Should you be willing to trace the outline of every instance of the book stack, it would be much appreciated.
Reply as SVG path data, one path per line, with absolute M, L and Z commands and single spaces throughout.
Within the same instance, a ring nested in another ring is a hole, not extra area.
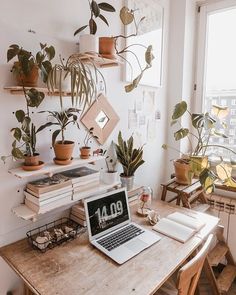
M 70 179 L 72 183 L 73 195 L 73 200 L 79 200 L 85 198 L 87 195 L 88 191 L 95 189 L 99 186 L 100 182 L 100 172 L 91 168 L 87 166 L 84 166 L 71 170 L 60 173 L 65 177 L 66 177 Z
M 38 214 L 42 214 L 61 206 L 68 204 L 71 201 L 73 192 L 72 187 L 72 183 L 70 179 L 60 174 L 53 175 L 54 176 L 34 181 L 27 184 L 24 192 L 25 198 L 25 205 Z
M 140 187 L 134 187 L 132 190 L 128 191 L 128 199 L 129 203 L 133 203 L 138 201 L 140 194 L 141 196 L 142 190 L 142 186 L 138 186 Z
M 70 217 L 73 220 L 79 224 L 83 226 L 86 226 L 86 222 L 85 211 L 84 206 L 82 202 L 81 202 L 73 206 L 72 207 Z

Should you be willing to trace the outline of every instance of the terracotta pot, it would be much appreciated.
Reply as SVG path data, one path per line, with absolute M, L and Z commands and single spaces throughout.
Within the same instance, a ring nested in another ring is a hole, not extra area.
M 209 166 L 208 159 L 208 157 L 206 156 L 192 156 L 190 157 L 191 163 L 191 169 L 196 177 L 200 177 L 199 176 L 203 170 Z
M 176 180 L 177 183 L 187 185 L 187 184 L 191 184 L 192 180 L 191 166 L 190 163 L 186 163 L 186 162 L 180 159 L 174 161 L 175 174 Z
M 99 40 L 99 53 L 104 57 L 114 59 L 115 57 L 115 41 L 113 37 L 100 37 Z
M 38 66 L 37 65 L 33 65 L 32 69 L 28 75 L 20 74 L 13 70 L 13 71 L 15 75 L 18 86 L 23 86 L 23 85 L 27 87 L 36 87 L 37 85 L 39 74 Z M 21 66 L 19 62 L 15 62 L 13 67 L 20 68 Z
M 56 159 L 61 160 L 68 160 L 72 158 L 73 148 L 74 150 L 74 145 L 75 145 L 73 141 L 64 141 L 63 145 L 61 141 L 57 141 L 54 145 L 54 150 L 56 158 Z
M 39 164 L 39 155 L 40 154 L 36 153 L 32 156 L 29 156 L 25 155 L 25 160 L 24 165 L 27 166 L 38 166 Z
M 134 176 L 124 176 L 121 174 L 120 173 L 120 178 L 122 187 L 126 187 L 127 191 L 131 190 L 133 188 L 134 182 Z
M 83 159 L 88 159 L 90 157 L 90 153 L 91 149 L 90 147 L 81 147 L 80 150 L 80 158 Z

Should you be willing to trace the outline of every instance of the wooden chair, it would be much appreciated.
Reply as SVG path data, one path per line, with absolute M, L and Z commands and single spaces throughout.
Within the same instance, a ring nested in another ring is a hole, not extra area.
M 198 281 L 209 249 L 210 245 L 212 241 L 213 235 L 210 235 L 204 245 L 194 258 L 193 258 L 180 269 L 178 273 L 176 282 L 176 284 L 172 278 L 172 280 L 168 280 L 155 294 L 156 295 L 194 295 L 196 290 Z

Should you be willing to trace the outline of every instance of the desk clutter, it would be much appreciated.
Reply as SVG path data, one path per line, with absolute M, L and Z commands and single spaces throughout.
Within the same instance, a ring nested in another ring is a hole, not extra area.
M 29 244 L 35 249 L 42 251 L 40 252 L 45 252 L 45 251 L 63 243 L 76 238 L 79 233 L 81 233 L 82 229 L 79 224 L 72 220 L 68 218 L 61 218 L 54 221 L 34 229 L 29 231 L 26 233 Z

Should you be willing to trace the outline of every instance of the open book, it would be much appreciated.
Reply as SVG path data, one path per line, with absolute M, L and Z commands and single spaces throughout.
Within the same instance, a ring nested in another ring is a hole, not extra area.
M 177 212 L 175 212 L 160 220 L 153 228 L 154 230 L 159 232 L 172 238 L 184 243 L 185 242 L 203 227 L 205 224 L 197 218 Z

